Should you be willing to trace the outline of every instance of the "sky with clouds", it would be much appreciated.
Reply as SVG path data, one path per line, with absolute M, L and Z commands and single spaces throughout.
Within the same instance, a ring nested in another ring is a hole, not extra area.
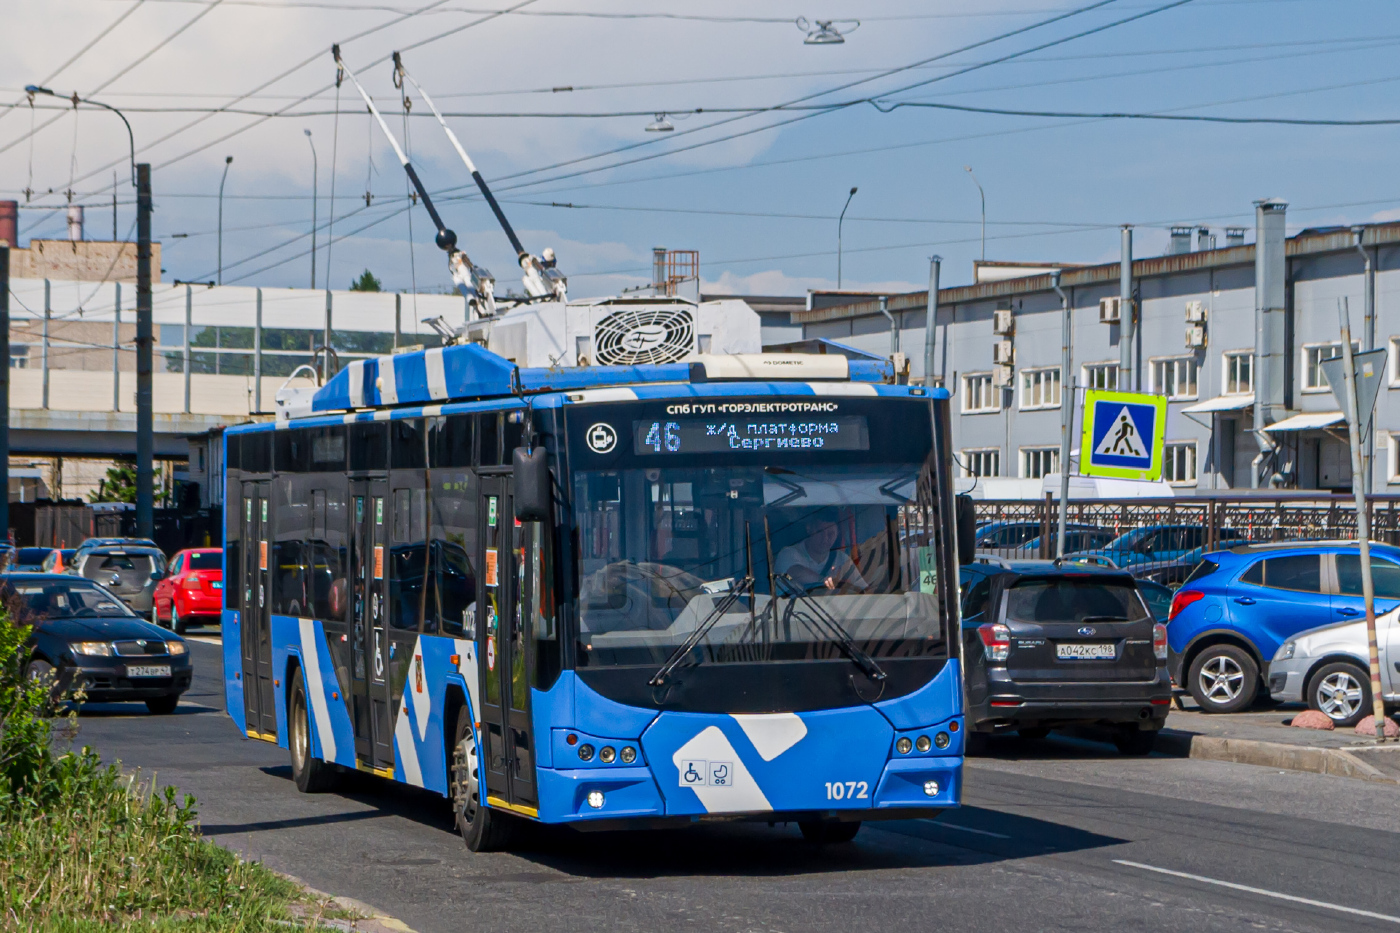
M 131 121 L 140 160 L 151 162 L 165 279 L 212 280 L 217 273 L 218 188 L 230 155 L 223 207 L 223 279 L 228 284 L 309 286 L 315 150 L 316 285 L 344 287 L 367 267 L 390 289 L 442 290 L 449 280 L 424 207 L 410 205 L 404 173 L 348 80 L 336 92 L 332 42 L 382 108 L 463 247 L 507 288 L 518 287 L 511 248 L 454 151 L 419 99 L 406 116 L 388 58 L 394 50 L 445 113 L 530 250 L 553 246 L 575 297 L 613 293 L 649 280 L 651 248 L 698 249 L 707 292 L 789 295 L 837 285 L 838 216 L 855 186 L 841 231 L 843 288 L 896 291 L 921 288 L 931 254 L 944 256 L 943 284 L 966 283 L 983 248 L 979 181 L 985 194 L 987 259 L 1080 262 L 1116 259 L 1120 223 L 1136 224 L 1139 256 L 1163 253 L 1171 224 L 1253 226 L 1252 200 L 1285 197 L 1292 228 L 1400 217 L 1400 189 L 1391 170 L 1400 127 L 1243 124 L 969 113 L 945 106 L 1080 114 L 1131 113 L 1339 120 L 1398 120 L 1400 5 L 1392 0 L 878 0 L 641 2 L 618 0 L 9 0 L 0 69 L 0 196 L 21 201 L 21 237 L 63 237 L 66 191 L 86 207 L 88 237 L 111 238 L 115 190 L 117 236 L 127 238 L 134 224 L 125 132 L 116 116 L 23 91 L 32 82 L 120 107 Z M 844 44 L 807 45 L 797 19 L 834 20 Z M 645 130 L 664 112 L 674 132 Z

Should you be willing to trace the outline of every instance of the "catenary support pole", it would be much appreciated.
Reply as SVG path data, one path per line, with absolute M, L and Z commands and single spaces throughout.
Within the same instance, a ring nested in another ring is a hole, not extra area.
M 1069 487 L 1071 434 L 1073 425 L 1073 410 L 1075 402 L 1075 382 L 1070 375 L 1072 367 L 1072 312 L 1070 298 L 1060 287 L 1061 274 L 1059 270 L 1051 272 L 1051 286 L 1060 299 L 1062 307 L 1062 357 L 1061 380 L 1061 422 L 1060 467 L 1061 479 L 1055 548 L 1056 558 L 1064 557 Z
M 1132 226 L 1124 224 L 1121 231 L 1119 351 L 1120 355 L 1117 385 L 1119 391 L 1132 392 L 1138 390 L 1138 383 L 1135 379 L 1134 351 L 1135 341 L 1135 319 L 1132 296 L 1133 285 L 1132 266 Z
M 1363 260 L 1364 294 L 1362 349 L 1368 351 L 1375 348 L 1375 269 L 1371 255 L 1363 245 L 1365 226 L 1356 226 L 1351 229 L 1355 237 L 1355 245 Z M 1374 490 L 1375 431 L 1370 431 L 1365 439 L 1364 462 L 1365 489 L 1369 493 Z
M 334 375 L 331 371 L 331 360 L 332 320 L 333 311 L 332 304 L 332 292 L 328 287 L 325 291 L 325 318 L 323 342 L 322 381 L 323 386 Z
M 10 347 L 10 312 L 9 307 L 10 245 L 0 240 L 0 361 L 4 361 L 0 368 L 0 492 L 0 534 L 8 541 L 9 534 L 8 490 L 9 484 L 9 431 L 10 371 L 9 365 Z
M 183 332 L 183 358 L 184 396 L 183 411 L 188 414 L 191 410 L 191 342 L 192 320 L 192 286 L 186 284 L 185 289 L 185 316 Z
M 120 282 L 115 283 L 114 306 L 112 371 L 113 381 L 113 412 L 120 412 L 120 342 L 121 300 L 122 294 Z
M 938 304 L 938 294 L 941 269 L 941 257 L 936 255 L 930 258 L 928 296 L 926 307 L 924 385 L 931 388 L 934 384 L 936 361 L 936 323 Z
M 1370 533 L 1366 491 L 1362 483 L 1354 481 L 1353 485 L 1367 637 L 1369 668 L 1376 739 L 1383 742 L 1386 717 L 1381 684 L 1373 583 L 1371 568 L 1369 542 Z M 1357 478 L 1363 476 L 1360 436 L 1361 414 L 1358 409 L 1354 359 L 1349 322 L 1344 321 L 1341 330 L 1342 351 L 1346 386 L 1344 404 L 1348 430 L 1353 476 Z
M 149 163 L 137 164 L 137 298 L 136 359 L 136 535 L 149 538 L 153 533 L 153 402 L 152 383 L 153 303 L 152 299 L 151 232 L 152 194 Z
M 45 410 L 49 409 L 50 395 L 50 353 L 51 291 L 51 282 L 47 277 L 44 281 L 44 301 L 41 343 L 41 408 Z
M 263 314 L 262 291 L 260 287 L 255 292 L 254 362 L 254 413 L 262 413 L 261 395 L 262 391 L 262 354 Z

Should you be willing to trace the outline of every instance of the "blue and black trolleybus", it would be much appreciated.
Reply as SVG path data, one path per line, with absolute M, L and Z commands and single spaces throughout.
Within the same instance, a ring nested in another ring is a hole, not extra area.
M 636 367 L 521 368 L 473 343 L 355 362 L 319 388 L 301 413 L 226 431 L 224 644 L 228 711 L 243 734 L 288 748 L 298 789 L 326 790 L 347 769 L 436 791 L 450 800 L 471 849 L 501 848 L 522 820 L 596 828 L 664 826 L 711 820 L 794 822 L 813 841 L 850 840 L 865 820 L 932 816 L 960 802 L 963 744 L 955 517 L 946 391 L 898 384 L 887 361 L 797 355 L 701 356 L 697 361 Z

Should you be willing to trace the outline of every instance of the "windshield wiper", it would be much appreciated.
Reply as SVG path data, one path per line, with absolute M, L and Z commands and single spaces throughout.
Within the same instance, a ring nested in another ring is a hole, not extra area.
M 782 581 L 791 594 L 790 598 L 794 603 L 798 600 L 807 600 L 816 621 L 820 622 L 836 640 L 848 657 L 872 680 L 879 682 L 886 680 L 887 675 L 874 659 L 857 646 L 850 635 L 840 623 L 823 608 L 813 595 L 800 586 L 787 573 L 775 574 L 776 579 Z M 789 612 L 793 611 L 790 605 Z
M 654 687 L 662 685 L 681 661 L 705 636 L 737 600 L 745 589 L 752 591 L 753 578 L 750 574 L 743 578 L 713 607 L 711 611 L 686 640 L 678 646 L 647 683 Z

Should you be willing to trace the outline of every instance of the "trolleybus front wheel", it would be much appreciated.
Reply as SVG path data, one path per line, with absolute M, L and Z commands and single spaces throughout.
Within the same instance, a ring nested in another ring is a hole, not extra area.
M 491 809 L 483 804 L 479 775 L 479 756 L 471 716 L 467 707 L 463 706 L 459 711 L 456 727 L 452 759 L 451 785 L 456 824 L 468 848 L 475 853 L 499 850 L 507 847 L 513 830 L 512 819 L 509 815 Z
M 839 822 L 829 821 L 801 821 L 798 825 L 805 840 L 815 844 L 842 843 L 851 841 L 859 831 L 862 825 L 860 821 Z
M 334 765 L 313 757 L 311 750 L 311 734 L 305 685 L 301 669 L 297 668 L 293 674 L 288 704 L 289 746 L 293 776 L 298 790 L 304 793 L 319 793 L 332 789 L 337 776 Z

